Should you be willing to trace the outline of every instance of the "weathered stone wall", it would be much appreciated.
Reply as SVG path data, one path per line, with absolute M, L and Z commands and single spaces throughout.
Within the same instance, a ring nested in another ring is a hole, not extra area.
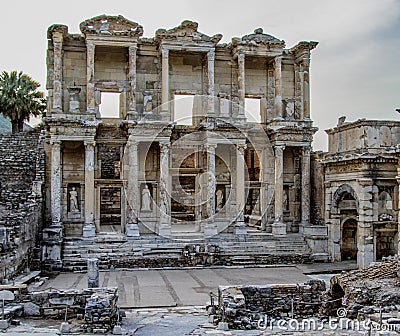
M 43 130 L 38 128 L 31 131 L 10 135 L 3 135 L 0 139 L 0 246 L 0 279 L 9 278 L 23 268 L 31 266 L 31 261 L 34 256 L 33 251 L 35 247 L 42 222 L 42 184 L 44 180 L 44 171 Z
M 259 286 L 250 286 L 228 287 L 220 286 L 218 291 L 219 301 L 219 310 L 221 315 L 217 319 L 227 322 L 230 328 L 239 329 L 249 329 L 256 328 L 258 321 L 266 316 L 278 318 L 291 317 L 297 318 L 314 316 L 317 314 L 321 304 L 321 296 L 326 290 L 324 281 L 320 280 L 310 280 L 304 284 Z
M 400 142 L 400 131 L 399 122 L 393 121 L 387 121 L 369 120 L 361 119 L 355 122 L 348 123 L 340 119 L 339 124 L 335 127 L 326 131 L 328 134 L 328 151 L 333 153 L 338 152 L 371 148 L 379 148 L 395 146 Z

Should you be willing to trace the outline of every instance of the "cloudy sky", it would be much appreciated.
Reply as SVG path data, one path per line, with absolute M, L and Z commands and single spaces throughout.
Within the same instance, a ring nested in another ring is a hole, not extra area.
M 400 119 L 394 108 L 400 108 L 400 0 L 338 0 L 332 1 L 310 0 L 254 0 L 250 1 L 220 0 L 185 1 L 181 0 L 125 1 L 45 1 L 7 1 L 7 6 L 2 6 L 2 32 L 0 36 L 0 70 L 22 70 L 45 86 L 46 30 L 52 23 L 68 24 L 70 33 L 79 33 L 79 23 L 88 18 L 102 14 L 121 15 L 144 26 L 144 36 L 151 37 L 158 28 L 173 28 L 186 18 L 199 22 L 199 30 L 209 35 L 220 33 L 224 36 L 222 42 L 229 42 L 232 36 L 242 36 L 251 32 L 258 27 L 263 27 L 265 32 L 285 40 L 288 48 L 302 40 L 312 40 L 321 42 L 313 52 L 311 66 L 311 116 L 320 130 L 315 137 L 314 148 L 318 150 L 326 150 L 326 136 L 323 130 L 336 126 L 338 117 L 346 114 L 348 122 L 362 118 L 373 119 Z

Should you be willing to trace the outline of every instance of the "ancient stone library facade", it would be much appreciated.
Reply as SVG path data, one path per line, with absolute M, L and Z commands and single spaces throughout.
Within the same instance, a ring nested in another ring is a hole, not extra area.
M 110 236 L 137 247 L 150 239 L 166 245 L 185 239 L 212 242 L 228 250 L 226 242 L 238 242 L 237 249 L 229 252 L 240 254 L 251 245 L 259 247 L 253 254 L 297 254 L 300 246 L 312 260 L 330 260 L 357 259 L 361 267 L 377 259 L 397 252 L 398 175 L 396 146 L 400 141 L 400 123 L 359 120 L 353 124 L 341 119 L 338 126 L 328 131 L 329 153 L 312 153 L 311 143 L 316 130 L 310 118 L 310 55 L 318 42 L 302 41 L 287 49 L 284 41 L 256 29 L 254 33 L 220 44 L 221 34 L 209 36 L 198 31 L 198 23 L 185 21 L 173 29 L 158 29 L 153 38 L 142 38 L 143 27 L 122 17 L 99 16 L 80 23 L 81 34 L 70 34 L 66 25 L 53 25 L 48 30 L 47 72 L 48 110 L 45 119 L 45 139 L 44 224 L 41 259 L 48 264 L 61 266 L 67 257 L 66 246 L 83 252 L 83 244 L 96 244 Z

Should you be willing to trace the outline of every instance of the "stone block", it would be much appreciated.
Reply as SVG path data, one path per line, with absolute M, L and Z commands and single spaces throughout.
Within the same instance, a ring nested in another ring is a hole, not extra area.
M 275 236 L 281 236 L 286 235 L 286 224 L 282 223 L 276 223 L 272 224 L 272 234 Z
M 0 330 L 4 330 L 8 328 L 8 321 L 6 320 L 0 320 Z
M 25 316 L 40 316 L 40 307 L 32 302 L 28 302 L 23 305 L 24 313 Z
M 84 225 L 83 230 L 83 237 L 86 238 L 92 238 L 96 236 L 96 229 L 94 225 L 92 224 L 88 224 L 90 225 Z
M 127 237 L 140 237 L 140 234 L 138 225 L 133 223 L 131 224 L 126 224 L 125 229 L 126 233 L 125 231 Z
M 62 322 L 60 328 L 60 334 L 68 334 L 70 331 L 69 323 L 67 322 Z

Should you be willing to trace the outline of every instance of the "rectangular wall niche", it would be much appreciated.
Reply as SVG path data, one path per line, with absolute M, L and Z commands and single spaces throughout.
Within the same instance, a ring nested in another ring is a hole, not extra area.
M 120 118 L 120 105 L 121 93 L 119 92 L 101 92 L 101 103 L 99 107 L 101 118 Z
M 115 187 L 102 187 L 100 193 L 100 221 L 101 225 L 121 225 L 121 188 Z
M 178 126 L 179 125 L 193 125 L 193 109 L 194 95 L 181 95 L 177 94 L 175 95 L 174 96 L 174 122 L 176 122 Z
M 245 115 L 247 119 L 247 122 L 261 123 L 261 99 L 257 98 L 245 98 Z

